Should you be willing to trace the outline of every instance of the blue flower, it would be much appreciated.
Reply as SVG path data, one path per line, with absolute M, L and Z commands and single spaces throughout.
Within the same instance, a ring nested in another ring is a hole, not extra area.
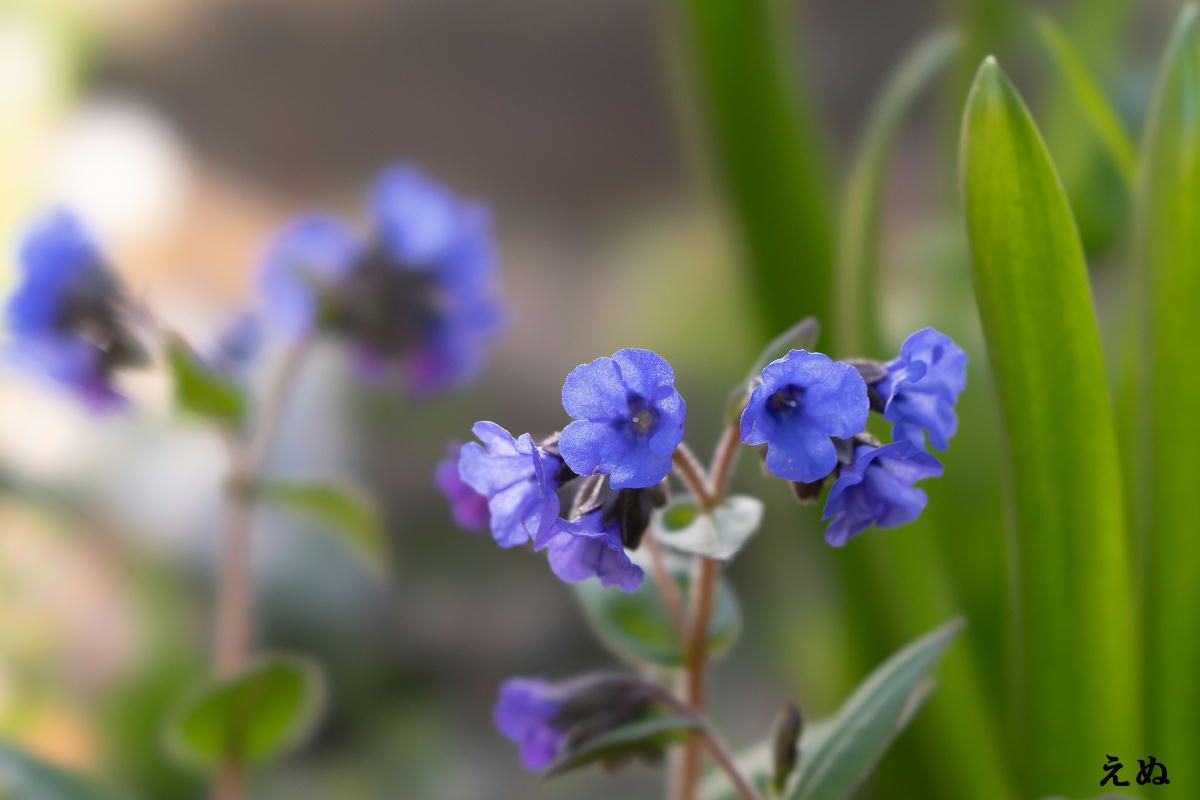
M 942 475 L 942 465 L 931 455 L 908 440 L 900 440 L 878 447 L 860 445 L 855 449 L 851 464 L 843 469 L 831 488 L 827 499 L 823 518 L 832 520 L 826 532 L 826 541 L 833 546 L 842 546 L 853 536 L 873 525 L 882 528 L 892 528 L 916 520 L 928 502 L 926 492 L 912 486 L 917 480 Z
M 965 389 L 967 354 L 947 336 L 932 328 L 925 328 L 910 335 L 902 345 L 898 357 L 886 364 L 888 375 L 874 386 L 885 401 L 884 417 L 893 423 L 893 439 L 909 439 L 922 448 L 925 444 L 924 431 L 928 432 L 931 446 L 944 451 L 957 427 L 957 418 L 954 406 L 958 396 Z
M 837 453 L 831 437 L 849 438 L 864 430 L 869 410 L 867 387 L 857 371 L 852 365 L 833 361 L 826 355 L 793 349 L 787 355 L 768 364 L 762 371 L 760 384 L 754 388 L 740 421 L 741 440 L 748 445 L 767 445 L 766 467 L 775 475 L 795 482 L 810 483 L 825 478 L 837 465 Z
M 541 770 L 553 762 L 562 746 L 567 730 L 563 724 L 557 722 L 563 710 L 561 694 L 554 685 L 543 679 L 531 678 L 514 678 L 503 682 L 493 713 L 494 722 L 504 736 L 519 746 L 522 763 L 530 770 Z
M 606 523 L 603 509 L 597 509 L 575 521 L 559 520 L 556 526 L 537 543 L 537 549 L 547 548 L 548 563 L 556 576 L 566 582 L 579 582 L 595 577 L 606 587 L 615 586 L 626 592 L 633 592 L 641 585 L 644 574 L 642 568 L 631 561 L 622 542 L 620 520 L 614 518 Z
M 435 482 L 450 504 L 453 518 L 463 528 L 473 531 L 481 531 L 488 527 L 490 517 L 488 498 L 478 492 L 461 478 L 459 468 L 462 445 L 452 444 L 448 448 L 447 455 L 437 466 L 435 472 Z
M 649 487 L 662 481 L 671 469 L 672 455 L 683 436 L 686 404 L 674 386 L 674 374 L 669 364 L 657 353 L 641 349 L 623 349 L 614 354 L 577 367 L 566 377 L 562 392 L 562 403 L 568 414 L 576 420 L 563 429 L 559 445 L 563 458 L 571 469 L 581 475 L 608 473 L 613 489 Z
M 516 439 L 501 426 L 486 421 L 476 423 L 471 430 L 483 444 L 473 442 L 462 446 L 459 459 L 459 474 L 465 483 L 487 499 L 493 538 L 503 547 L 515 547 L 532 540 L 541 540 L 557 521 L 560 505 L 557 493 L 562 463 L 560 459 L 536 446 L 528 433 Z
M 399 166 L 383 172 L 372 193 L 373 226 L 370 235 L 361 240 L 342 223 L 327 217 L 304 218 L 284 231 L 268 249 L 259 282 L 269 317 L 287 336 L 300 337 L 319 331 L 338 333 L 350 342 L 356 361 L 365 377 L 385 377 L 398 369 L 412 391 L 427 393 L 458 385 L 474 377 L 482 363 L 485 344 L 494 333 L 501 315 L 490 293 L 495 261 L 488 214 L 480 205 L 464 203 L 413 167 Z
M 94 409 L 108 409 L 125 404 L 125 398 L 115 389 L 114 378 L 119 369 L 143 365 L 148 357 L 133 334 L 125 292 L 117 275 L 108 268 L 98 248 L 76 216 L 64 211 L 54 211 L 35 223 L 21 243 L 18 255 L 20 269 L 19 286 L 7 305 L 8 321 L 12 336 L 8 354 L 20 364 L 70 387 Z
M 218 374 L 230 379 L 239 379 L 244 377 L 261 349 L 262 343 L 262 330 L 260 318 L 250 312 L 240 312 L 229 319 L 220 330 L 207 356 L 206 361 L 209 367 Z

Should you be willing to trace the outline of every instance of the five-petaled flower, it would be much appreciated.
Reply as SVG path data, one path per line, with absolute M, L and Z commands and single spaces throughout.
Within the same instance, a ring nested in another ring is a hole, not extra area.
M 832 361 L 827 355 L 792 349 L 787 355 L 768 364 L 761 373 L 761 383 L 754 388 L 740 421 L 741 440 L 748 445 L 767 445 L 766 467 L 775 475 L 795 482 L 810 483 L 826 477 L 837 466 L 837 452 L 831 437 L 849 438 L 864 430 L 869 410 L 867 387 L 856 369 L 849 364 Z
M 892 528 L 915 520 L 926 506 L 927 494 L 913 485 L 917 480 L 942 475 L 942 465 L 932 456 L 906 438 L 881 446 L 857 445 L 851 463 L 843 468 L 830 490 L 824 510 L 824 519 L 832 520 L 826 532 L 826 541 L 833 546 L 842 546 L 853 536 L 873 525 L 882 528 Z
M 945 450 L 957 427 L 955 404 L 966 383 L 966 353 L 946 335 L 932 328 L 925 328 L 910 335 L 901 346 L 899 356 L 886 364 L 887 376 L 874 385 L 885 403 L 883 416 L 893 423 L 893 439 L 909 439 L 922 448 L 925 444 L 924 431 L 928 432 L 931 445 L 939 450 Z
M 36 222 L 23 240 L 19 250 L 20 284 L 8 303 L 8 322 L 13 338 L 8 353 L 16 362 L 70 387 L 94 409 L 108 409 L 122 405 L 125 400 L 113 384 L 117 370 L 143 365 L 149 356 L 134 334 L 127 295 L 118 276 L 108 267 L 100 251 L 79 220 L 69 212 L 55 210 Z
M 513 678 L 503 682 L 493 714 L 496 726 L 506 738 L 518 745 L 522 763 L 530 770 L 542 770 L 553 762 L 562 745 L 567 729 L 558 719 L 563 711 L 562 698 L 554 685 L 543 679 L 531 678 Z
M 631 560 L 623 545 L 620 519 L 607 519 L 603 509 L 596 509 L 573 521 L 559 520 L 551 532 L 538 543 L 538 549 L 546 548 L 548 562 L 555 575 L 565 582 L 580 582 L 593 577 L 598 578 L 603 586 L 615 586 L 626 592 L 633 592 L 641 585 L 644 575 L 642 568 Z
M 500 311 L 490 294 L 494 260 L 488 213 L 480 206 L 462 202 L 413 167 L 399 165 L 384 172 L 372 192 L 373 231 L 362 241 L 342 223 L 329 217 L 313 216 L 296 221 L 273 241 L 265 258 L 259 281 L 268 316 L 285 335 L 299 338 L 319 329 L 342 334 L 351 344 L 355 359 L 366 377 L 379 377 L 398 367 L 412 391 L 431 392 L 458 385 L 474 376 L 482 362 L 484 346 L 498 325 Z
M 649 487 L 662 481 L 670 470 L 674 451 L 683 438 L 686 404 L 674 385 L 674 373 L 667 361 L 652 351 L 641 349 L 625 349 L 574 368 L 566 378 L 562 391 L 562 406 L 575 421 L 563 430 L 559 446 L 565 463 L 579 475 L 608 474 L 614 489 Z
M 459 467 L 462 446 L 454 442 L 448 446 L 446 456 L 436 467 L 434 476 L 436 484 L 450 504 L 452 517 L 459 526 L 472 531 L 482 531 L 488 527 L 490 516 L 487 497 L 477 491 L 461 478 Z
M 472 442 L 461 447 L 458 472 L 465 483 L 487 499 L 493 538 L 503 547 L 516 547 L 531 541 L 542 541 L 557 520 L 560 507 L 557 491 L 562 463 L 558 457 L 537 446 L 528 432 L 515 439 L 507 430 L 492 422 L 482 421 L 475 424 L 471 430 L 483 444 Z

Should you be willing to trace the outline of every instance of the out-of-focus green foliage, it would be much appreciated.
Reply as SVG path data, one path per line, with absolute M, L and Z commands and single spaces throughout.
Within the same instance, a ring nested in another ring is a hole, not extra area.
M 726 188 L 729 207 L 737 222 L 746 256 L 746 273 L 758 306 L 762 340 L 789 326 L 797 317 L 810 315 L 826 320 L 831 301 L 832 232 L 821 142 L 808 104 L 800 101 L 796 62 L 788 37 L 783 4 L 769 0 L 679 0 L 689 53 L 695 63 L 701 100 L 717 168 Z
M 547 771 L 547 775 L 557 775 L 595 763 L 611 766 L 649 752 L 654 753 L 671 743 L 685 739 L 691 731 L 700 726 L 695 720 L 673 716 L 649 716 L 611 729 L 588 740 L 581 746 L 563 754 Z
M 294 483 L 271 481 L 258 487 L 259 498 L 295 514 L 315 521 L 325 530 L 342 542 L 357 555 L 366 567 L 378 573 L 386 571 L 390 558 L 387 540 L 378 509 L 369 495 L 353 487 L 320 483 Z
M 166 357 L 174 382 L 175 400 L 179 407 L 186 412 L 227 425 L 234 429 L 239 429 L 245 421 L 247 402 L 244 392 L 236 385 L 213 372 L 203 364 L 183 339 L 173 335 L 168 341 Z
M 964 115 L 961 160 L 967 222 L 975 271 L 977 300 L 1004 416 L 1014 493 L 1018 579 L 1017 608 L 1021 735 L 1030 793 L 1083 792 L 1095 784 L 1094 753 L 1126 751 L 1139 745 L 1137 661 L 1138 641 L 1133 630 L 1130 567 L 1127 558 L 1123 498 L 1114 425 L 1083 251 L 1066 198 L 1045 147 L 1026 108 L 993 59 L 987 59 L 977 74 Z
M 1196 306 L 1200 298 L 1200 47 L 1196 6 L 1188 5 L 1180 15 L 1163 62 L 1143 142 L 1141 180 L 1137 192 L 1137 256 L 1140 296 L 1145 299 L 1141 327 L 1145 337 L 1141 348 L 1144 458 L 1139 473 L 1144 479 L 1141 539 L 1145 544 L 1145 619 L 1150 739 L 1155 754 L 1166 762 L 1186 762 L 1200 747 L 1200 621 L 1200 525 L 1195 508 L 1200 479 L 1200 373 L 1189 366 L 1195 361 Z
M 167 740 L 172 752 L 185 762 L 210 768 L 229 758 L 244 766 L 252 766 L 274 758 L 309 735 L 318 720 L 325 701 L 324 681 L 318 667 L 310 660 L 292 656 L 270 656 L 234 677 L 218 681 L 185 704 L 169 725 Z

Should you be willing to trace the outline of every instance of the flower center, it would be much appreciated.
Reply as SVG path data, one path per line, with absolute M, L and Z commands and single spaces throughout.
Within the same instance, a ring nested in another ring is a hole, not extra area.
M 631 392 L 627 397 L 628 417 L 622 421 L 622 426 L 638 437 L 644 437 L 649 435 L 656 425 L 657 421 L 657 413 L 646 401 L 642 396 Z
M 122 307 L 124 301 L 121 287 L 107 269 L 98 266 L 84 272 L 68 286 L 60 300 L 56 324 L 63 334 L 81 339 L 96 349 L 101 355 L 96 365 L 104 377 L 117 368 L 144 364 L 149 356 L 130 330 L 129 321 Z
M 334 324 L 375 351 L 384 354 L 401 354 L 413 346 L 434 336 L 443 318 L 437 282 L 427 271 L 410 269 L 395 262 L 381 247 L 371 251 L 349 271 L 338 290 L 333 312 Z
M 803 399 L 806 393 L 806 388 L 793 384 L 789 384 L 772 394 L 768 399 L 766 405 L 769 412 L 778 417 L 793 417 L 803 409 Z

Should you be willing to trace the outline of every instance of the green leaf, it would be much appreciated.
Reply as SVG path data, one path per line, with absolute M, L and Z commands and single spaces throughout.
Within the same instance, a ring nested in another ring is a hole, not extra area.
M 683 649 L 653 578 L 648 569 L 645 579 L 636 592 L 626 593 L 614 588 L 605 588 L 596 580 L 575 584 L 574 588 L 588 622 L 599 639 L 615 654 L 639 667 L 650 665 L 673 668 L 683 666 Z M 724 580 L 718 580 L 714 598 L 713 614 L 710 622 L 709 651 L 711 656 L 717 657 L 727 650 L 740 630 L 740 611 L 734 594 Z M 685 605 L 688 601 L 690 581 L 686 566 L 681 560 L 669 562 L 668 567 L 679 582 Z
M 0 741 L 0 797 L 13 800 L 102 800 L 109 795 L 74 774 L 38 759 L 8 742 Z
M 1017 671 L 1022 748 L 1029 777 L 1026 793 L 1080 793 L 1095 785 L 1094 753 L 1138 748 L 1136 639 L 1133 634 L 1131 578 L 1127 560 L 1123 499 L 1114 424 L 1083 252 L 1063 190 L 1029 112 L 991 57 L 979 69 L 964 115 L 961 159 L 967 221 L 980 315 L 1003 414 L 1015 510 Z
M 1200 373 L 1195 368 L 1197 319 L 1196 306 L 1200 298 L 1200 46 L 1196 7 L 1188 4 L 1180 14 L 1160 71 L 1142 150 L 1142 180 L 1137 190 L 1136 250 L 1142 306 L 1142 440 L 1144 444 L 1142 531 L 1147 554 L 1145 619 L 1151 748 L 1166 763 L 1191 760 L 1200 749 L 1200 629 L 1195 616 L 1200 605 L 1200 538 L 1195 505 L 1200 482 Z
M 259 497 L 289 511 L 315 521 L 341 541 L 373 571 L 385 572 L 390 560 L 387 538 L 376 506 L 366 494 L 352 487 L 315 483 L 292 483 L 270 482 L 259 486 Z
M 321 671 L 313 661 L 303 658 L 279 655 L 266 658 L 234 677 L 217 681 L 189 700 L 174 717 L 168 730 L 168 745 L 182 762 L 211 769 L 228 758 L 245 765 L 255 765 L 275 758 L 307 737 L 318 722 L 325 700 L 325 685 Z
M 680 716 L 651 716 L 619 726 L 587 740 L 580 746 L 561 755 L 549 768 L 546 774 L 550 776 L 558 775 L 598 761 L 607 768 L 639 755 L 655 756 L 668 744 L 686 739 L 690 732 L 700 727 L 696 721 Z
M 189 413 L 226 424 L 236 429 L 241 427 L 245 418 L 247 402 L 243 389 L 213 372 L 199 359 L 182 338 L 171 334 L 167 342 L 166 357 L 173 378 L 175 399 L 179 407 Z
M 1132 185 L 1136 168 L 1134 146 L 1122 122 L 1100 88 L 1093 79 L 1084 60 L 1050 18 L 1044 14 L 1037 14 L 1036 27 L 1039 40 L 1061 75 L 1073 105 L 1115 165 L 1127 186 Z
M 676 500 L 662 510 L 654 524 L 656 533 L 662 544 L 680 551 L 723 561 L 729 561 L 759 528 L 763 511 L 762 502 L 752 497 L 736 495 L 730 497 L 707 513 L 701 513 L 692 500 L 687 498 Z
M 799 314 L 828 319 L 832 264 L 832 234 L 823 154 L 811 105 L 802 95 L 795 79 L 799 62 L 787 37 L 793 28 L 782 4 L 771 0 L 679 0 L 684 36 L 695 76 L 705 129 L 746 256 L 749 280 L 760 314 L 763 339 L 791 324 Z
M 791 800 L 837 800 L 848 797 L 868 775 L 893 741 L 912 719 L 933 686 L 929 675 L 947 647 L 963 627 L 963 621 L 957 618 L 905 646 L 877 668 L 851 695 L 832 718 L 805 726 L 801 739 L 798 767 L 783 796 Z M 771 743 L 765 740 L 738 761 L 752 781 L 765 791 L 771 777 Z M 701 796 L 707 800 L 736 799 L 724 776 L 707 781 Z
M 855 356 L 864 355 L 879 342 L 877 301 L 875 295 L 880 222 L 883 191 L 893 145 L 901 123 L 925 88 L 945 70 L 962 48 L 963 38 L 957 30 L 940 30 L 923 37 L 907 54 L 895 69 L 872 108 L 862 137 L 855 152 L 843 200 L 838 234 L 836 267 L 834 275 L 836 290 L 836 341 L 839 349 Z

